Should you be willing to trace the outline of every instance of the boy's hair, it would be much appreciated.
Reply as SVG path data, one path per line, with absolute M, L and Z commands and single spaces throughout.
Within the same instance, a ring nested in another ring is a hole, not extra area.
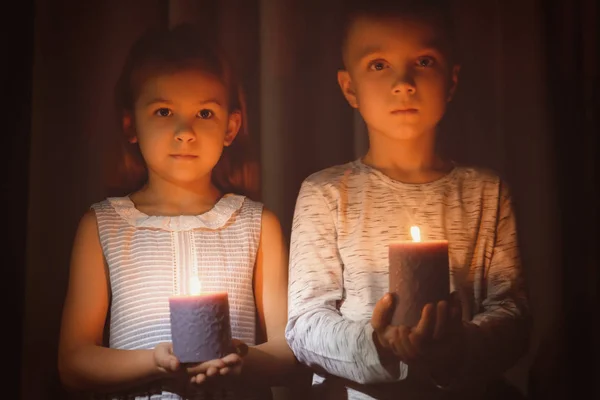
M 128 55 L 115 89 L 116 111 L 120 127 L 126 112 L 134 117 L 134 106 L 141 87 L 148 79 L 162 74 L 192 69 L 196 69 L 213 75 L 223 83 L 228 93 L 229 112 L 237 111 L 241 113 L 242 121 L 239 133 L 230 146 L 224 148 L 222 156 L 213 170 L 212 177 L 213 183 L 224 193 L 230 192 L 248 196 L 255 199 L 259 198 L 258 166 L 251 148 L 248 134 L 245 98 L 241 83 L 236 80 L 230 64 L 224 54 L 214 43 L 213 37 L 208 37 L 198 26 L 185 24 L 172 29 L 154 29 L 147 32 L 133 44 Z M 129 191 L 138 189 L 147 181 L 147 169 L 138 145 L 130 143 L 129 139 L 135 135 L 134 121 L 132 121 L 132 130 L 121 135 L 125 153 L 119 171 L 119 185 L 113 185 Z
M 450 0 L 344 0 L 343 21 L 342 54 L 345 62 L 345 56 L 349 31 L 356 19 L 363 17 L 370 18 L 408 18 L 421 20 L 433 26 L 439 33 L 441 49 L 446 55 L 451 63 L 458 63 L 458 56 Z

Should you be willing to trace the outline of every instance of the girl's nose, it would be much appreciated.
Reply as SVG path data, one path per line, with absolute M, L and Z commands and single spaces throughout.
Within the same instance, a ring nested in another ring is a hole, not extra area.
M 193 130 L 189 127 L 183 127 L 179 129 L 178 129 L 175 134 L 175 140 L 182 142 L 191 142 L 195 141 L 196 137 L 196 136 Z

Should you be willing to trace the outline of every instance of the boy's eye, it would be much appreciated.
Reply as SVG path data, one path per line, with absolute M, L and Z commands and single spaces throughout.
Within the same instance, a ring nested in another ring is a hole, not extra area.
M 172 113 L 170 109 L 166 108 L 159 108 L 159 109 L 155 111 L 155 115 L 162 117 L 168 117 L 172 115 Z
M 211 110 L 207 109 L 203 109 L 198 112 L 197 117 L 201 118 L 202 119 L 209 119 L 213 116 L 213 112 Z
M 379 71 L 380 71 L 386 68 L 388 64 L 382 61 L 374 61 L 370 63 L 369 68 L 370 70 Z
M 429 57 L 422 57 L 418 59 L 417 63 L 419 67 L 430 67 L 434 65 L 434 61 L 433 58 Z

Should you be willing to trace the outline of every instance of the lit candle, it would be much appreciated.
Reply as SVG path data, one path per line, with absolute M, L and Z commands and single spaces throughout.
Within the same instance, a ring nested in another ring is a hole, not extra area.
M 214 359 L 221 358 L 231 351 L 231 333 L 228 298 L 227 292 L 201 293 L 200 283 L 197 278 L 190 281 L 190 295 L 173 296 L 169 298 L 171 329 L 174 356 L 178 358 L 181 363 L 198 363 Z
M 405 241 L 389 244 L 389 288 L 395 299 L 395 307 L 392 319 L 392 325 L 396 326 L 401 325 L 415 327 L 420 319 L 423 307 L 428 303 L 436 303 L 441 300 L 447 299 L 449 295 L 449 271 L 448 244 L 447 240 L 427 241 L 421 241 L 420 229 L 414 225 L 411 229 L 412 241 Z

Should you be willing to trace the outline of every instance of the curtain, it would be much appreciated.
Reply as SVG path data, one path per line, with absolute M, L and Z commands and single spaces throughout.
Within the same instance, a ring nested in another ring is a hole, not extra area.
M 28 182 L 14 202 L 22 208 L 13 218 L 21 236 L 15 236 L 22 273 L 15 278 L 23 287 L 21 389 L 23 399 L 53 399 L 66 397 L 57 377 L 56 356 L 61 310 L 67 285 L 70 249 L 79 218 L 93 202 L 101 200 L 109 193 L 112 169 L 119 157 L 112 89 L 130 44 L 146 29 L 153 26 L 172 26 L 184 22 L 199 22 L 231 54 L 247 91 L 250 133 L 260 154 L 263 203 L 278 215 L 288 239 L 296 196 L 303 178 L 323 168 L 352 160 L 366 152 L 367 136 L 361 117 L 347 105 L 337 85 L 336 72 L 340 65 L 340 0 L 321 1 L 281 0 L 111 0 L 88 2 L 70 0 L 36 0 L 33 13 L 25 14 L 22 31 L 33 36 L 25 45 L 34 55 L 20 65 L 28 85 L 15 87 L 15 93 L 32 93 L 22 98 L 24 139 L 13 146 L 23 157 L 12 159 L 11 166 L 22 165 Z M 534 330 L 530 353 L 506 375 L 522 392 L 534 394 L 553 390 L 545 378 L 561 372 L 558 351 L 567 339 L 556 332 L 564 325 L 577 323 L 576 315 L 563 312 L 588 299 L 593 287 L 581 288 L 563 269 L 576 250 L 586 277 L 592 278 L 591 237 L 573 244 L 563 240 L 566 231 L 573 231 L 572 221 L 584 219 L 593 201 L 583 204 L 574 199 L 585 197 L 591 188 L 593 165 L 592 147 L 598 125 L 591 107 L 598 107 L 597 52 L 590 36 L 597 35 L 594 1 L 456 0 L 456 15 L 463 65 L 457 94 L 445 119 L 441 139 L 443 149 L 457 161 L 492 168 L 506 178 L 513 190 L 519 227 L 519 237 L 534 317 Z

